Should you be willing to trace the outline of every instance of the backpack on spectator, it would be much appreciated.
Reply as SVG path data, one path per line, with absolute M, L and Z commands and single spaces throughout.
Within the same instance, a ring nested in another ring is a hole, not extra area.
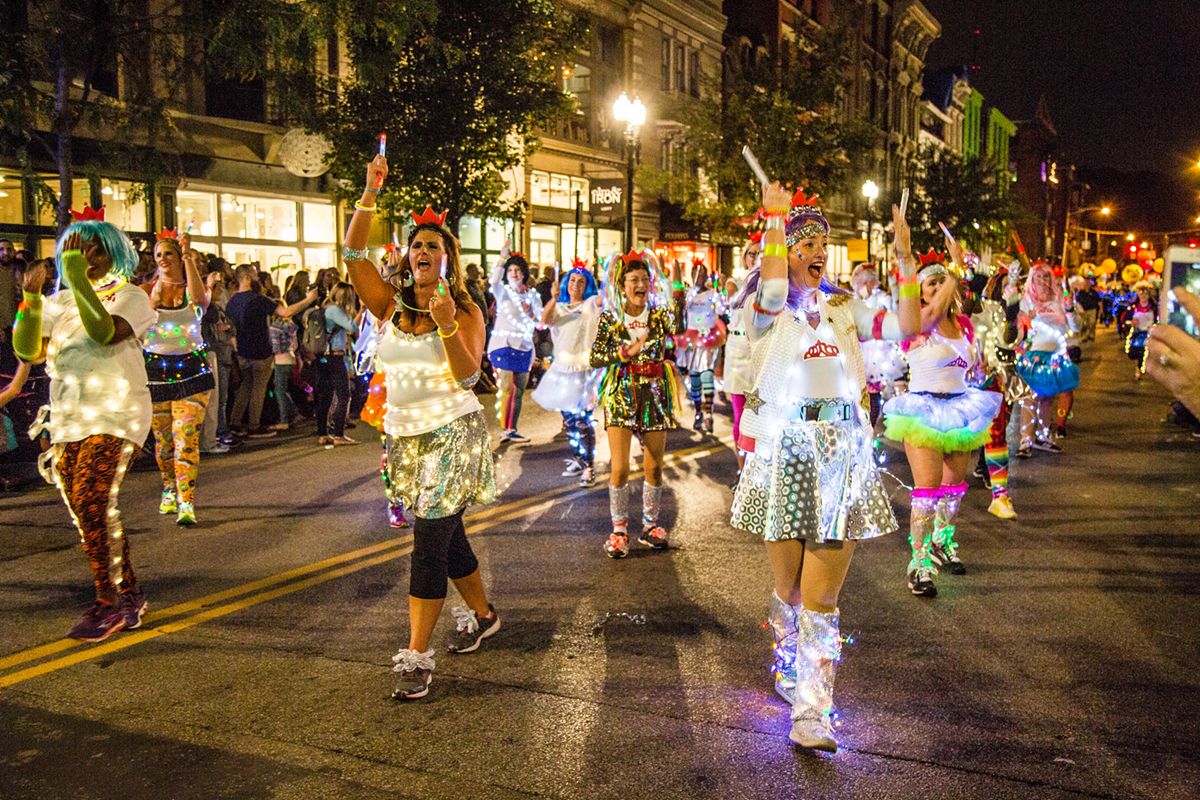
M 302 318 L 303 332 L 301 339 L 301 346 L 310 354 L 315 356 L 324 354 L 328 350 L 330 343 L 330 337 L 327 329 L 324 308 L 320 306 L 315 306 L 305 311 Z

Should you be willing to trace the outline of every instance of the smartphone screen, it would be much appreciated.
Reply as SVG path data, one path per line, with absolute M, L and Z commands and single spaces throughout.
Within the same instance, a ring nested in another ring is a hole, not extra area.
M 1200 296 L 1200 263 L 1176 261 L 1170 261 L 1169 288 L 1180 287 Z M 1166 299 L 1166 321 L 1185 330 L 1191 336 L 1200 338 L 1200 330 L 1196 322 L 1178 302 L 1168 293 Z

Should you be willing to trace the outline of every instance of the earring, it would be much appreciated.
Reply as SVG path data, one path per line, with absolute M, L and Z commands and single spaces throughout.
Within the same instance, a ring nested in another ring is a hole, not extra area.
M 415 280 L 412 271 L 405 273 L 401 280 L 402 286 L 406 288 L 413 286 Z

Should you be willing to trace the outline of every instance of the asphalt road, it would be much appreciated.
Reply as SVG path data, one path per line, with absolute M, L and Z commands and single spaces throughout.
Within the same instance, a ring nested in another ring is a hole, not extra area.
M 473 510 L 467 526 L 504 627 L 474 655 L 438 654 L 432 694 L 422 703 L 394 704 L 390 657 L 407 640 L 406 597 L 411 540 L 388 529 L 378 473 L 380 450 L 369 428 L 357 427 L 361 448 L 320 449 L 309 429 L 203 461 L 197 500 L 200 526 L 183 530 L 156 513 L 158 475 L 149 461 L 127 478 L 120 497 L 135 566 L 152 607 L 142 628 L 91 646 L 60 638 L 91 601 L 90 575 L 64 506 L 48 486 L 0 499 L 0 798 L 667 798 L 1194 798 L 1200 795 L 1200 683 L 1197 441 L 1162 421 L 1168 396 L 1150 380 L 1135 385 L 1114 333 L 1105 332 L 1088 353 L 1066 452 L 1013 462 L 1011 488 L 1021 518 L 1007 523 L 984 513 L 990 496 L 977 486 L 966 496 L 960 531 L 967 576 L 939 575 L 937 599 L 915 599 L 906 589 L 904 531 L 860 546 L 840 602 L 846 645 L 835 695 L 842 749 L 835 757 L 807 754 L 788 744 L 788 710 L 770 689 L 770 635 L 762 626 L 771 585 L 761 542 L 727 525 L 735 466 L 727 419 L 718 420 L 718 439 L 682 430 L 671 435 L 664 517 L 674 531 L 669 552 L 635 549 L 624 562 L 606 559 L 607 490 L 578 488 L 559 475 L 567 448 L 556 418 L 527 401 L 523 428 L 534 444 L 501 450 L 502 495 L 495 506 Z M 908 517 L 903 458 L 892 459 L 897 517 Z M 453 591 L 434 640 L 448 640 Z

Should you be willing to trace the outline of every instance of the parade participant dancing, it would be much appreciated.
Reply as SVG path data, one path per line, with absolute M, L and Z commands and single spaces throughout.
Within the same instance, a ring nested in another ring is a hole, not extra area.
M 153 282 L 142 285 L 157 316 L 155 324 L 146 332 L 144 348 L 149 390 L 153 406 L 152 426 L 155 440 L 155 453 L 163 484 L 159 510 L 161 514 L 176 514 L 176 524 L 186 526 L 195 525 L 194 494 L 200 457 L 199 434 L 215 382 L 201 330 L 201 320 L 209 304 L 207 288 L 199 273 L 188 234 L 178 237 L 175 230 L 164 230 L 158 237 L 153 254 L 159 272 Z
M 753 367 L 751 361 L 751 351 L 740 309 L 730 301 L 728 334 L 725 346 L 723 378 L 725 393 L 729 396 L 733 413 L 733 435 L 738 464 L 738 480 L 745 464 L 745 452 L 739 443 L 740 437 L 740 422 L 745 408 L 745 394 L 753 388 Z M 757 231 L 751 234 L 742 255 L 743 268 L 746 275 L 757 268 L 762 249 L 762 231 Z M 744 277 L 741 281 L 731 278 L 726 281 L 726 295 L 730 298 L 738 297 L 744 284 Z
M 775 637 L 775 689 L 792 703 L 790 740 L 804 747 L 834 752 L 837 746 L 830 720 L 834 679 L 840 648 L 838 599 L 857 541 L 887 534 L 897 527 L 875 465 L 867 405 L 866 379 L 859 337 L 899 338 L 920 333 L 920 312 L 912 292 L 902 297 L 898 314 L 879 311 L 853 299 L 824 279 L 829 223 L 811 198 L 798 191 L 789 206 L 787 193 L 777 184 L 763 187 L 763 206 L 768 212 L 760 270 L 751 271 L 737 299 L 753 352 L 756 385 L 746 396 L 746 410 L 741 421 L 741 440 L 750 451 L 733 501 L 732 525 L 764 536 L 774 582 L 769 621 Z M 895 247 L 903 268 L 911 272 L 907 225 L 894 207 Z
M 44 265 L 25 272 L 22 303 L 14 328 L 15 353 L 27 363 L 45 359 L 51 377 L 49 422 L 42 416 L 29 434 L 35 438 L 48 426 L 52 446 L 42 457 L 42 475 L 58 486 L 78 529 L 92 570 L 97 600 L 66 636 L 83 641 L 100 641 L 119 629 L 139 627 L 148 605 L 132 568 L 129 545 L 117 507 L 119 488 L 132 458 L 150 431 L 152 411 L 141 338 L 156 320 L 147 295 L 127 281 L 138 265 L 138 256 L 127 237 L 115 226 L 103 221 L 103 210 L 85 209 L 59 240 L 56 249 L 57 270 L 68 287 L 43 301 Z
M 1134 285 L 1136 300 L 1127 315 L 1129 329 L 1125 344 L 1125 352 L 1135 364 L 1135 380 L 1140 381 L 1145 372 L 1145 356 L 1148 333 L 1157 320 L 1157 310 L 1150 297 L 1150 285 L 1144 282 L 1140 282 Z
M 725 298 L 717 287 L 717 274 L 711 274 L 701 258 L 693 262 L 693 286 L 687 290 L 684 304 L 685 332 L 676 337 L 677 361 L 679 368 L 688 375 L 691 398 L 695 413 L 693 429 L 709 433 L 713 431 L 714 370 L 726 337 L 726 326 L 720 318 L 726 311 Z M 675 285 L 676 292 L 682 290 L 682 285 Z
M 554 351 L 554 360 L 531 396 L 542 408 L 562 413 L 563 425 L 575 456 L 564 476 L 580 475 L 580 485 L 591 486 L 594 482 L 594 457 L 596 436 L 591 413 L 593 386 L 591 379 L 595 372 L 589 363 L 592 346 L 596 338 L 599 321 L 601 299 L 595 281 L 584 261 L 576 259 L 570 271 L 563 277 L 557 298 L 552 298 L 543 313 L 542 323 L 550 328 Z
M 954 520 L 968 487 L 965 478 L 972 452 L 991 439 L 990 426 L 1003 400 L 1000 395 L 967 386 L 967 375 L 976 365 L 973 325 L 962 312 L 959 278 L 952 274 L 932 250 L 921 258 L 922 268 L 917 277 L 922 307 L 922 334 L 903 343 L 910 369 L 909 392 L 891 398 L 883 407 L 886 437 L 903 442 L 915 485 L 911 495 L 910 526 L 911 558 L 907 568 L 907 584 L 913 595 L 933 597 L 938 593 L 932 579 L 940 566 L 955 574 L 965 574 L 966 568 L 957 554 Z M 946 234 L 956 265 L 964 264 L 961 248 Z
M 1008 474 L 1009 456 L 1007 433 L 1016 391 L 1024 385 L 1015 374 L 1017 336 L 1015 326 L 1010 325 L 1006 305 L 1001 296 L 1007 272 L 1003 268 L 990 277 L 980 296 L 979 310 L 970 317 L 976 333 L 978 357 L 985 376 L 979 388 L 999 395 L 1001 399 L 999 409 L 989 428 L 989 439 L 984 445 L 984 460 L 993 497 L 988 512 L 1002 519 L 1014 519 L 1017 515 L 1008 492 Z
M 870 414 L 872 425 L 879 419 L 881 399 L 886 391 L 890 395 L 893 384 L 904 377 L 907 368 L 897 343 L 879 339 L 861 339 L 860 343 L 862 348 L 867 378 L 867 387 L 871 403 Z M 851 285 L 856 297 L 867 305 L 878 310 L 890 311 L 895 309 L 892 297 L 881 288 L 878 272 L 873 264 L 862 264 L 852 272 Z
M 491 288 L 496 304 L 496 320 L 487 348 L 489 359 L 498 372 L 500 394 L 498 404 L 502 429 L 500 442 L 525 443 L 530 440 L 517 431 L 523 398 L 534 356 L 534 332 L 542 316 L 543 306 L 541 298 L 537 291 L 529 286 L 530 268 L 526 258 L 519 253 L 509 253 L 509 244 L 506 240 L 492 275 Z
M 628 487 L 631 440 L 636 433 L 643 446 L 643 525 L 639 542 L 659 551 L 668 548 L 668 532 L 658 524 L 661 500 L 666 431 L 675 428 L 682 384 L 676 364 L 666 359 L 670 338 L 682 330 L 682 319 L 669 299 L 670 292 L 651 250 L 631 251 L 623 256 L 612 256 L 605 267 L 607 296 L 606 309 L 601 313 L 597 335 L 589 356 L 592 368 L 604 368 L 597 395 L 604 410 L 610 453 L 610 513 L 613 529 L 604 546 L 610 558 L 624 558 L 628 553 Z M 672 280 L 678 282 L 678 266 Z
M 413 214 L 415 226 L 408 236 L 407 262 L 400 269 L 398 291 L 367 258 L 366 245 L 378 192 L 387 174 L 387 162 L 379 155 L 367 167 L 366 186 L 347 231 L 343 256 L 352 285 L 367 309 L 378 319 L 388 320 L 377 346 L 376 365 L 386 373 L 387 403 L 384 425 L 390 498 L 415 514 L 409 597 L 410 639 L 393 659 L 399 679 L 392 697 L 403 700 L 421 698 L 428 694 L 435 662 L 428 644 L 447 595 L 447 579 L 451 580 L 469 608 L 453 608 L 458 633 L 448 648 L 452 653 L 470 653 L 500 628 L 500 621 L 486 594 L 477 560 L 465 533 L 462 517 L 467 505 L 492 502 L 496 495 L 493 461 L 483 408 L 470 390 L 478 379 L 485 338 L 484 318 L 466 290 L 456 239 L 444 228 L 445 213 Z
M 1030 447 L 1056 453 L 1062 448 L 1051 439 L 1056 417 L 1057 394 L 1075 389 L 1079 384 L 1079 369 L 1069 358 L 1067 350 L 1067 318 L 1061 293 L 1056 290 L 1053 272 L 1048 264 L 1039 262 L 1028 266 L 1029 272 L 1021 302 L 1023 328 L 1028 332 L 1027 348 L 1017 361 L 1017 372 L 1028 385 L 1035 398 L 1022 403 L 1021 445 L 1017 455 L 1027 459 L 1031 454 Z M 1019 255 L 1025 264 L 1024 252 L 1019 249 Z

